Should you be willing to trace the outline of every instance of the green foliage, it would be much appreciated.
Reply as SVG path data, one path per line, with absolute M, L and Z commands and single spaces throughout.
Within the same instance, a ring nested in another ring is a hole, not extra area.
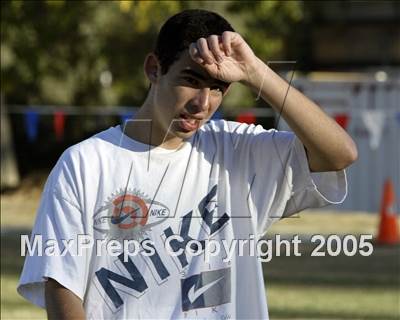
M 143 76 L 142 65 L 146 52 L 150 50 L 161 22 L 179 10 L 179 3 L 166 1 L 156 2 L 106 2 L 84 1 L 80 2 L 58 1 L 15 1 L 1 3 L 1 67 L 2 89 L 8 103 L 89 105 L 108 104 L 139 104 L 145 95 L 147 86 Z
M 226 17 L 249 42 L 260 57 L 265 60 L 283 57 L 285 38 L 291 31 L 291 27 L 302 20 L 303 14 L 301 2 L 271 1 L 248 2 L 228 1 L 93 1 L 45 1 L 1 1 L 1 69 L 2 91 L 8 104 L 100 105 L 140 105 L 145 97 L 148 85 L 143 75 L 142 65 L 146 54 L 151 50 L 158 31 L 163 22 L 171 15 L 185 8 L 202 8 L 215 11 Z M 254 102 L 251 95 L 239 87 L 233 99 L 226 100 L 228 105 L 250 105 Z
M 244 26 L 244 30 L 243 34 L 246 39 L 260 58 L 265 61 L 269 61 L 274 59 L 285 60 L 285 41 L 294 30 L 294 27 L 303 20 L 304 14 L 302 1 L 233 1 L 229 7 L 230 12 L 240 12 Z

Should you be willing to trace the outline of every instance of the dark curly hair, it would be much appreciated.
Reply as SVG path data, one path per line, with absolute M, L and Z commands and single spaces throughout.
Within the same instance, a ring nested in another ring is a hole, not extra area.
M 205 38 L 211 35 L 221 35 L 225 31 L 234 31 L 234 29 L 226 19 L 216 13 L 209 11 L 197 9 L 190 10 L 185 10 L 169 18 L 161 28 L 156 41 L 154 52 L 158 58 L 161 65 L 161 70 L 162 74 L 167 73 L 169 68 L 179 57 L 182 51 L 188 48 L 191 43 L 196 41 L 203 36 Z

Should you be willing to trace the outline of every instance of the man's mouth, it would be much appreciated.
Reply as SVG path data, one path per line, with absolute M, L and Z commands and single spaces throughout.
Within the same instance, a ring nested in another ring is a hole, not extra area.
M 193 117 L 188 116 L 190 115 L 185 114 L 181 114 L 178 119 L 178 123 L 181 129 L 188 132 L 188 131 L 192 131 L 197 130 L 200 124 L 201 119 Z

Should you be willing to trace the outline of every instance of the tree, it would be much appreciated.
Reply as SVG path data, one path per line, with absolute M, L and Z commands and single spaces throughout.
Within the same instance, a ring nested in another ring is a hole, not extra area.
M 80 2 L 60 1 L 3 1 L 1 5 L 1 67 L 2 89 L 8 104 L 52 104 L 63 105 L 139 104 L 147 90 L 143 79 L 142 64 L 145 53 L 151 46 L 158 27 L 165 18 L 179 10 L 179 4 L 175 2 L 147 2 L 131 1 L 110 2 L 84 1 Z
M 1 69 L 2 91 L 8 104 L 75 105 L 79 106 L 92 105 L 139 105 L 145 97 L 148 85 L 143 76 L 142 64 L 146 53 L 152 50 L 155 38 L 162 23 L 171 15 L 185 8 L 202 8 L 215 11 L 226 17 L 251 45 L 259 56 L 265 61 L 285 58 L 285 41 L 304 17 L 302 2 L 295 1 L 223 1 L 217 2 L 203 1 L 42 1 L 1 1 Z M 253 105 L 254 101 L 252 94 L 241 88 L 224 103 L 229 106 Z

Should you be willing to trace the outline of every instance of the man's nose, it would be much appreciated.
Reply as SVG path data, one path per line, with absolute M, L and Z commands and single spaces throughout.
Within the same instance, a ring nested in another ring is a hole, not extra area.
M 195 113 L 204 111 L 208 109 L 209 105 L 210 88 L 203 88 L 199 89 L 192 103 L 198 110 L 194 111 L 197 112 Z

